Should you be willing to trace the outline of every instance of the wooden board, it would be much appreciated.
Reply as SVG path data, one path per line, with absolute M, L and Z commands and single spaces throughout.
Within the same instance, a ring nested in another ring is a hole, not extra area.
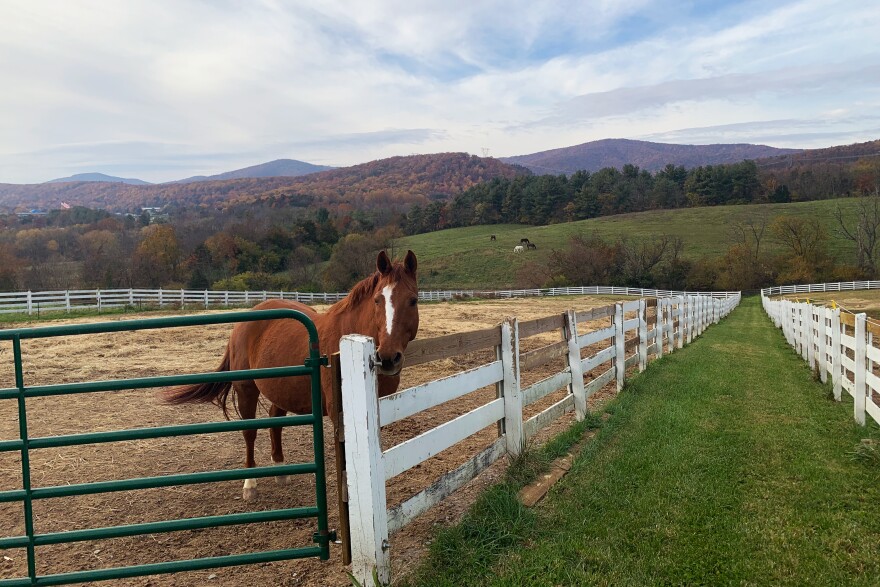
M 581 311 L 576 312 L 576 319 L 578 323 L 601 319 L 612 316 L 614 315 L 615 309 L 615 305 L 611 305 L 607 306 Z
M 412 519 L 426 511 L 431 507 L 447 497 L 478 475 L 506 453 L 505 438 L 498 438 L 488 447 L 454 470 L 446 473 L 431 485 L 400 504 L 388 509 L 388 524 L 389 534 L 395 532 L 409 523 Z
M 339 352 L 332 355 L 330 363 L 331 375 L 331 388 L 332 398 L 330 415 L 334 428 L 334 446 L 337 482 L 337 493 L 339 513 L 339 526 L 337 535 L 342 544 L 342 561 L 344 565 L 350 564 L 352 559 L 351 542 L 349 523 L 349 507 L 346 472 L 344 426 L 343 428 L 341 370 L 339 360 Z
M 521 339 L 563 328 L 564 324 L 564 314 L 557 314 L 518 323 L 519 337 Z
M 486 329 L 462 333 L 458 333 L 427 339 L 416 339 L 408 345 L 405 355 L 405 365 L 412 366 L 497 346 L 501 344 L 501 331 L 500 325 Z
M 542 429 L 560 417 L 561 415 L 574 409 L 574 395 L 567 395 L 566 397 L 524 422 L 524 433 L 527 439 L 533 436 Z
M 504 398 L 499 398 L 391 448 L 384 452 L 385 480 L 390 479 L 415 466 L 501 419 L 505 416 Z
M 520 368 L 522 372 L 545 364 L 559 357 L 567 354 L 568 350 L 568 343 L 565 341 L 562 341 L 531 351 L 521 354 L 520 361 Z
M 571 383 L 571 373 L 569 367 L 562 371 L 535 383 L 522 391 L 522 402 L 523 406 L 529 405 L 549 394 L 568 385 Z
M 491 363 L 407 389 L 379 399 L 380 425 L 384 427 L 394 422 L 452 400 L 481 388 L 501 381 L 503 377 L 502 361 L 498 360 Z

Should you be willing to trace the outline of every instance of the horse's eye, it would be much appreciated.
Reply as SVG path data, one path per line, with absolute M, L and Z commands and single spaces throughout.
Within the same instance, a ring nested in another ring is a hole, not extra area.
M 377 305 L 381 304 L 382 299 L 381 296 L 377 296 L 374 300 L 375 304 Z
M 416 306 L 418 302 L 418 300 L 417 298 L 413 298 L 409 301 L 409 305 L 412 306 Z

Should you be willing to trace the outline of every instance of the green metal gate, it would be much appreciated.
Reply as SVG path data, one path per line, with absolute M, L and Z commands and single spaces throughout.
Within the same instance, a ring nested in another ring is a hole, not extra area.
M 328 359 L 320 356 L 316 327 L 306 315 L 294 310 L 277 309 L 194 316 L 174 317 L 49 327 L 0 330 L 0 341 L 12 341 L 16 388 L 0 389 L 0 400 L 17 400 L 20 437 L 16 440 L 0 440 L 0 452 L 20 451 L 21 457 L 21 489 L 0 491 L 0 502 L 22 502 L 26 535 L 0 538 L 0 549 L 23 548 L 27 550 L 28 577 L 0 580 L 0 587 L 55 585 L 123 578 L 310 557 L 329 558 L 329 543 L 335 537 L 328 531 L 320 371 Z M 24 385 L 21 341 L 28 339 L 254 321 L 270 319 L 293 319 L 303 323 L 309 334 L 309 357 L 299 366 L 35 386 Z M 33 438 L 28 436 L 26 399 L 36 397 L 278 377 L 309 376 L 311 380 L 312 414 L 170 426 Z M 289 426 L 312 426 L 314 462 L 88 483 L 37 488 L 32 486 L 29 463 L 29 451 L 47 448 Z M 316 506 L 242 513 L 40 534 L 35 532 L 32 507 L 34 500 L 222 481 L 294 474 L 314 474 L 316 481 Z M 36 550 L 39 546 L 233 525 L 296 519 L 317 518 L 317 531 L 314 535 L 315 546 L 48 575 L 37 575 Z

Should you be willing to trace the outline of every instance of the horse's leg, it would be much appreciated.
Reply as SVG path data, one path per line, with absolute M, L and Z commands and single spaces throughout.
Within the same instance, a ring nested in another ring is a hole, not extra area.
M 272 454 L 272 459 L 275 464 L 282 464 L 284 461 L 282 446 L 282 427 L 274 427 L 270 429 L 270 435 Z M 270 408 L 269 413 L 270 417 L 281 417 L 286 415 L 287 411 L 273 404 Z M 291 476 L 285 475 L 276 476 L 277 484 L 286 485 L 291 482 Z
M 242 419 L 255 419 L 260 391 L 253 382 L 236 382 L 238 408 Z M 254 456 L 254 446 L 258 430 L 242 430 L 246 448 L 245 468 L 252 468 L 256 466 Z M 252 500 L 257 498 L 257 479 L 246 479 L 243 488 L 243 500 Z

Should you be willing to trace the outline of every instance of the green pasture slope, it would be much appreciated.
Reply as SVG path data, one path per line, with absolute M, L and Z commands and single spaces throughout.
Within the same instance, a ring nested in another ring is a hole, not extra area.
M 450 287 L 459 288 L 514 287 L 517 269 L 528 260 L 546 260 L 551 249 L 564 247 L 571 235 L 596 233 L 609 240 L 622 236 L 635 239 L 667 234 L 683 238 L 684 254 L 692 258 L 724 254 L 731 242 L 730 226 L 735 222 L 759 215 L 774 217 L 781 214 L 815 217 L 823 222 L 831 235 L 829 247 L 835 256 L 843 257 L 852 253 L 850 243 L 832 236 L 837 223 L 833 214 L 839 204 L 848 216 L 854 216 L 856 198 L 797 203 L 707 207 L 634 213 L 545 226 L 509 225 L 485 225 L 453 229 L 402 238 L 399 246 L 417 252 L 420 266 L 420 285 L 424 288 Z M 536 243 L 538 249 L 518 254 L 512 252 L 523 236 Z M 766 242 L 771 249 L 776 245 L 767 237 Z M 496 234 L 497 241 L 490 241 L 490 234 Z
M 711 327 L 691 345 L 651 364 L 646 372 L 630 379 L 624 392 L 605 408 L 610 416 L 577 457 L 571 471 L 533 511 L 515 507 L 514 490 L 496 487 L 491 498 L 482 500 L 460 526 L 447 530 L 435 539 L 428 560 L 406 584 L 440 586 L 675 585 L 877 585 L 880 580 L 880 458 L 854 458 L 854 450 L 864 437 L 880 438 L 876 424 L 863 428 L 853 422 L 851 399 L 838 403 L 829 397 L 830 387 L 816 383 L 804 361 L 792 350 L 764 314 L 757 299 L 751 297 L 720 324 Z

